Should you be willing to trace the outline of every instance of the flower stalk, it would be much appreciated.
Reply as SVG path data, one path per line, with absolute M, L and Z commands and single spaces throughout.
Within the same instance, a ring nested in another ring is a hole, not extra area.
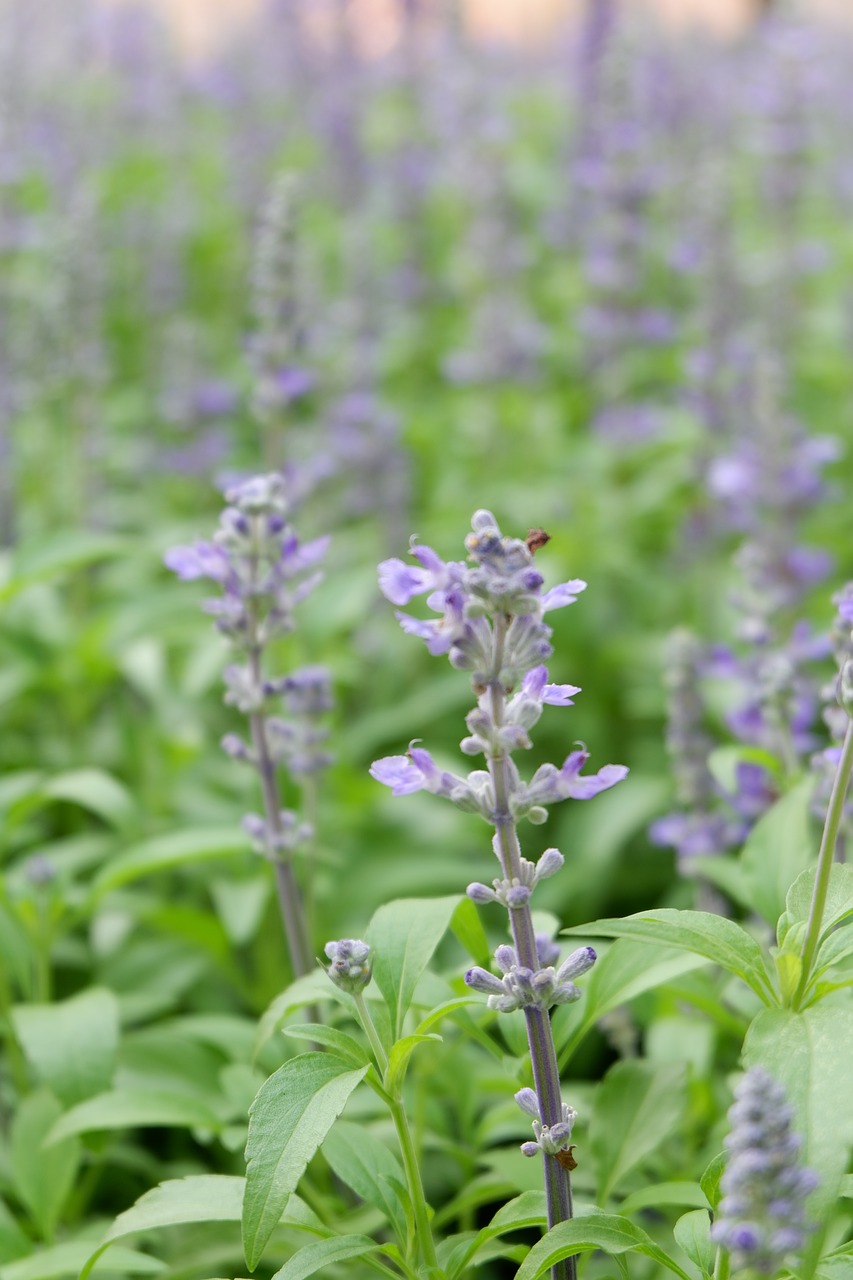
M 230 758 L 250 764 L 259 775 L 264 815 L 247 814 L 243 824 L 258 852 L 272 863 L 284 934 L 294 976 L 301 977 L 313 969 L 308 918 L 294 870 L 294 853 L 314 837 L 312 828 L 297 812 L 283 808 L 278 771 L 283 765 L 295 779 L 303 780 L 326 765 L 330 758 L 318 749 L 326 733 L 312 722 L 330 706 L 327 672 L 314 666 L 272 678 L 264 669 L 270 643 L 294 630 L 294 608 L 318 583 L 322 575 L 311 571 L 326 551 L 327 537 L 302 545 L 288 519 L 290 507 L 281 475 L 274 474 L 251 479 L 229 490 L 214 540 L 171 549 L 164 560 L 184 581 L 207 577 L 221 586 L 221 596 L 204 603 L 237 660 L 225 668 L 226 701 L 247 717 L 250 741 L 229 732 L 221 745 Z M 287 715 L 272 715 L 272 699 L 281 695 Z
M 530 900 L 538 882 L 556 873 L 565 861 L 557 849 L 548 849 L 535 864 L 522 856 L 517 824 L 522 817 L 538 825 L 547 819 L 547 805 L 569 798 L 588 799 L 619 782 L 628 772 L 623 766 L 607 765 L 594 775 L 581 774 L 589 754 L 583 749 L 572 751 L 561 766 L 542 764 L 527 783 L 520 776 L 511 755 L 532 746 L 529 733 L 547 705 L 570 706 L 577 686 L 549 684 L 544 660 L 551 656 L 551 629 L 543 619 L 548 610 L 573 603 L 587 584 L 577 579 L 543 592 L 544 579 L 534 565 L 534 552 L 549 540 L 543 530 L 532 531 L 526 540 L 503 536 L 491 512 L 475 511 L 466 545 L 471 563 L 445 562 L 428 547 L 412 546 L 416 569 L 395 558 L 379 566 L 380 585 L 386 597 L 398 606 L 426 593 L 428 606 L 442 617 L 427 622 L 403 613 L 396 614 L 404 630 L 423 639 L 432 655 L 447 654 L 452 665 L 469 673 L 477 703 L 466 719 L 469 735 L 459 744 L 466 755 L 483 755 L 487 766 L 464 777 L 438 768 L 428 751 L 411 744 L 407 755 L 376 760 L 370 774 L 400 796 L 424 789 L 484 818 L 494 829 L 493 848 L 502 873 L 490 887 L 479 882 L 468 886 L 467 895 L 480 906 L 496 902 L 506 908 L 513 945 L 499 946 L 494 956 L 502 978 L 476 965 L 464 975 L 467 985 L 487 995 L 487 1006 L 499 1012 L 524 1011 L 534 1084 L 515 1096 L 520 1108 L 532 1118 L 535 1140 L 522 1144 L 523 1155 L 543 1155 L 549 1228 L 572 1217 L 570 1140 L 576 1112 L 563 1102 L 550 1018 L 550 1008 L 581 998 L 573 981 L 596 962 L 593 948 L 580 948 L 555 969 L 559 952 L 548 939 L 535 935 Z M 576 1280 L 576 1260 L 568 1257 L 551 1268 L 552 1280 Z

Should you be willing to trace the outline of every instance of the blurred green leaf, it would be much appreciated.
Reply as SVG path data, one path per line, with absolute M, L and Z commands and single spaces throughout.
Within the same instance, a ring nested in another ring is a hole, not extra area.
M 86 1280 L 102 1255 L 114 1241 L 140 1232 L 189 1223 L 220 1221 L 240 1222 L 245 1186 L 245 1178 L 221 1175 L 197 1175 L 163 1183 L 146 1193 L 130 1208 L 116 1218 L 95 1250 L 89 1246 L 80 1275 L 80 1280 Z
M 93 889 L 96 894 L 102 894 L 137 880 L 163 871 L 247 852 L 248 843 L 247 835 L 238 829 L 214 827 L 183 830 L 150 839 L 126 849 L 111 860 L 95 879 Z
M 605 1204 L 624 1177 L 644 1161 L 678 1126 L 683 1119 L 686 1105 L 684 1065 L 654 1066 L 639 1060 L 626 1060 L 616 1064 L 609 1070 L 596 1094 L 594 1109 L 590 1124 L 589 1147 L 596 1169 L 598 1203 Z
M 219 1117 L 202 1101 L 185 1094 L 161 1090 L 127 1089 L 103 1093 L 90 1098 L 67 1111 L 52 1127 L 45 1140 L 50 1147 L 71 1135 L 103 1130 L 146 1127 L 180 1127 L 209 1129 L 214 1132 L 220 1127 Z
M 63 1112 L 60 1102 L 45 1088 L 29 1095 L 21 1101 L 12 1120 L 10 1136 L 10 1164 L 16 1194 L 29 1210 L 42 1238 L 50 1242 L 76 1178 L 81 1158 L 80 1144 L 72 1137 L 49 1148 L 42 1145 Z
M 68 1106 L 106 1089 L 112 1081 L 119 1036 L 118 1002 L 112 992 L 102 988 L 91 988 L 70 999 L 52 1004 L 14 1006 L 11 1013 L 13 1025 L 27 1057 L 41 1082 L 49 1086 L 58 1098 Z
M 751 906 L 770 924 L 775 925 L 778 917 L 785 908 L 786 895 L 792 882 L 817 856 L 817 844 L 810 804 L 815 784 L 814 777 L 807 777 L 775 803 L 756 823 L 748 837 L 741 854 L 741 864 L 749 886 Z

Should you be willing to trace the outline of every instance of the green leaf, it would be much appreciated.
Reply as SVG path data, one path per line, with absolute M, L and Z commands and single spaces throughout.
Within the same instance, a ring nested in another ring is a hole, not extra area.
M 629 1251 L 637 1252 L 658 1262 L 683 1280 L 691 1280 L 690 1276 L 643 1231 L 628 1220 L 619 1216 L 595 1213 L 560 1224 L 551 1229 L 544 1238 L 533 1247 L 517 1273 L 516 1280 L 535 1280 L 546 1272 L 550 1266 L 572 1255 L 599 1249 L 615 1257 Z
M 335 1263 L 380 1250 L 384 1247 L 368 1237 L 353 1235 L 343 1235 L 313 1242 L 295 1253 L 282 1268 L 274 1274 L 272 1280 L 302 1280 Z
M 382 1212 L 390 1222 L 399 1241 L 405 1243 L 407 1230 L 408 1196 L 405 1190 L 404 1175 L 398 1159 L 368 1128 L 339 1119 L 326 1137 L 322 1146 L 323 1155 L 338 1178 L 352 1189 L 356 1195 Z
M 584 997 L 578 1005 L 564 1006 L 554 1011 L 553 1020 L 562 1069 L 587 1033 L 605 1014 L 648 990 L 708 963 L 706 958 L 668 946 L 656 946 L 652 943 L 628 938 L 621 938 L 611 945 L 584 980 Z M 562 931 L 569 934 L 587 934 L 592 930 L 586 926 Z
M 809 1238 L 798 1274 L 801 1280 L 808 1280 L 812 1275 L 833 1210 L 843 1174 L 847 1171 L 850 1149 L 853 1144 L 853 1092 L 850 1088 L 850 1064 L 853 1059 L 853 1012 L 848 1003 L 830 999 L 799 1012 L 788 1010 L 762 1010 L 752 1023 L 745 1042 L 743 1055 L 746 1068 L 761 1066 L 783 1085 L 794 1114 L 793 1129 L 804 1138 L 802 1162 L 818 1172 L 822 1182 L 807 1202 L 807 1217 L 821 1225 Z
M 812 819 L 809 807 L 815 780 L 809 775 L 778 800 L 757 822 L 748 836 L 741 855 L 741 864 L 750 886 L 752 907 L 769 923 L 774 924 L 785 906 L 786 893 L 796 877 L 812 863 L 817 852 Z
M 401 1088 L 410 1057 L 419 1044 L 431 1041 L 441 1043 L 442 1037 L 435 1034 L 423 1035 L 413 1034 L 395 1042 L 390 1051 L 385 1083 L 388 1091 L 393 1097 L 397 1097 Z
M 16 1194 L 26 1206 L 44 1239 L 50 1240 L 67 1198 L 74 1184 L 80 1161 L 80 1145 L 72 1138 L 49 1149 L 43 1147 L 44 1139 L 62 1112 L 62 1106 L 50 1092 L 43 1088 L 27 1096 L 19 1104 L 11 1125 L 10 1144 L 10 1162 Z
M 48 581 L 87 565 L 126 554 L 128 544 L 115 536 L 76 530 L 66 530 L 60 533 L 54 533 L 48 541 L 32 546 L 26 545 L 16 554 L 12 569 L 12 577 L 0 590 L 0 604 L 10 600 L 21 591 L 41 581 Z
M 717 1211 L 722 1195 L 720 1181 L 727 1164 L 727 1153 L 721 1151 L 708 1164 L 700 1179 L 700 1185 L 713 1211 Z
M 95 894 L 101 894 L 150 875 L 177 867 L 234 855 L 245 852 L 247 848 L 246 832 L 220 825 L 208 828 L 185 829 L 154 838 L 132 846 L 111 860 L 96 878 L 93 886 Z
M 471 994 L 446 1001 L 432 1010 L 418 1025 L 416 1030 L 418 1035 L 424 1035 L 431 1027 L 436 1025 L 450 1014 L 464 1008 L 483 1003 Z
M 38 1252 L 3 1267 L 1 1280 L 62 1280 L 66 1277 L 77 1280 L 91 1253 L 91 1241 L 69 1241 Z M 157 1275 L 166 1269 L 164 1263 L 148 1254 L 122 1247 L 113 1250 L 103 1266 L 95 1266 L 95 1271 L 107 1271 L 112 1275 Z M 87 1270 L 83 1273 L 87 1276 L 91 1272 Z
M 704 1276 L 710 1277 L 714 1267 L 715 1249 L 710 1240 L 710 1215 L 707 1209 L 698 1209 L 684 1215 L 676 1222 L 673 1231 L 675 1240 L 687 1256 L 700 1270 Z
M 103 1252 L 117 1239 L 140 1232 L 175 1225 L 212 1221 L 240 1221 L 245 1187 L 245 1178 L 220 1175 L 199 1175 L 165 1182 L 147 1192 L 130 1208 L 117 1217 L 95 1250 L 90 1245 L 79 1280 L 86 1280 Z
M 449 925 L 451 919 L 459 904 L 459 896 L 430 899 L 404 899 L 385 904 L 376 911 L 367 930 L 366 939 L 374 950 L 374 981 L 384 997 L 390 1013 L 394 1040 L 400 1039 L 403 1019 L 410 1006 L 417 983 Z
M 107 1089 L 112 1081 L 119 1036 L 118 1001 L 111 991 L 101 988 L 91 988 L 70 999 L 52 1004 L 14 1006 L 11 1011 L 13 1026 L 27 1058 L 41 1081 L 49 1087 L 68 1106 Z
M 682 1063 L 659 1068 L 638 1060 L 628 1060 L 617 1063 L 607 1074 L 596 1095 L 589 1137 L 590 1151 L 597 1168 L 598 1202 L 604 1204 L 623 1177 L 638 1165 L 677 1128 L 685 1108 L 685 1071 Z
M 853 914 L 853 865 L 836 863 L 831 867 L 827 896 L 821 926 L 821 939 L 825 938 L 834 927 Z M 787 893 L 785 916 L 787 927 L 808 921 L 816 874 L 816 867 L 811 867 L 799 875 Z
M 19 990 L 29 993 L 36 962 L 36 953 L 30 939 L 16 917 L 4 904 L 0 902 L 0 965 L 15 982 Z
M 108 825 L 119 829 L 132 823 L 137 818 L 137 808 L 133 797 L 126 787 L 110 774 L 96 768 L 86 768 L 55 775 L 43 788 L 43 796 L 53 800 L 63 800 L 77 805 L 97 815 Z
M 216 1132 L 222 1127 L 218 1115 L 199 1099 L 188 1094 L 163 1090 L 127 1089 L 107 1092 L 94 1096 L 72 1108 L 54 1125 L 46 1139 L 46 1144 L 51 1146 L 70 1135 L 94 1131 L 141 1127 L 172 1127 L 203 1128 Z
M 493 1240 L 511 1231 L 542 1226 L 547 1222 L 547 1209 L 544 1191 L 525 1191 L 500 1208 L 486 1227 L 464 1239 L 444 1242 L 438 1251 L 447 1271 L 448 1280 L 455 1280 L 478 1254 Z
M 676 947 L 703 956 L 742 978 L 766 1005 L 774 1002 L 773 988 L 760 947 L 748 933 L 733 921 L 710 913 L 662 908 L 625 917 L 599 920 L 585 926 L 567 931 L 592 936 L 632 937 L 657 945 Z
M 491 951 L 487 935 L 483 926 L 480 913 L 473 902 L 466 896 L 460 900 L 451 920 L 451 928 L 454 935 L 472 959 L 479 965 L 487 967 L 491 960 Z
M 325 1046 L 340 1057 L 358 1067 L 371 1064 L 366 1048 L 352 1036 L 335 1028 L 316 1023 L 290 1024 L 283 1029 L 283 1034 L 289 1037 Z
M 703 1208 L 707 1211 L 708 1199 L 699 1183 L 688 1181 L 672 1181 L 655 1184 L 642 1188 L 628 1196 L 620 1205 L 620 1211 L 624 1216 L 629 1217 L 644 1209 L 666 1206 L 679 1206 L 695 1208 Z
M 270 1039 L 280 1031 L 283 1023 L 289 1014 L 301 1008 L 315 1005 L 324 1000 L 334 999 L 345 995 L 329 979 L 325 972 L 318 968 L 293 982 L 270 1003 L 259 1021 L 254 1050 L 254 1057 L 258 1056 Z
M 272 1232 L 280 1218 L 288 1197 L 295 1189 L 306 1167 L 344 1107 L 349 1096 L 368 1071 L 366 1066 L 356 1070 L 347 1070 L 347 1064 L 330 1054 L 308 1053 L 286 1063 L 265 1082 L 250 1109 L 247 1148 L 247 1183 L 243 1217 L 243 1245 L 248 1268 L 254 1269 Z

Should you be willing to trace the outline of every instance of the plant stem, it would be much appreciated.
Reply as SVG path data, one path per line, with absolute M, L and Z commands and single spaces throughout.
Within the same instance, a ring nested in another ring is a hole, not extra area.
M 300 894 L 294 873 L 292 862 L 277 854 L 274 861 L 276 884 L 285 936 L 295 977 L 302 977 L 313 968 Z M 282 835 L 281 804 L 275 773 L 275 765 L 271 757 L 266 732 L 265 717 L 257 711 L 250 716 L 251 731 L 261 783 L 266 822 L 274 839 Z M 259 655 L 253 650 L 250 656 L 253 676 L 260 680 Z
M 853 721 L 849 717 L 841 753 L 834 779 L 819 850 L 813 895 L 803 943 L 801 976 L 793 1001 L 794 1008 L 800 1008 L 809 982 L 812 967 L 819 942 L 830 878 L 853 762 Z
M 716 1263 L 714 1273 L 714 1280 L 729 1280 L 730 1270 L 730 1256 L 728 1250 L 719 1247 L 717 1252 Z
M 290 956 L 294 977 L 305 976 L 313 967 L 313 963 L 304 910 L 292 863 L 281 855 L 279 838 L 283 835 L 281 816 L 282 805 L 277 783 L 276 768 L 269 745 L 266 729 L 266 720 L 263 710 L 256 710 L 249 715 L 251 734 L 260 777 L 267 828 L 272 837 L 276 886 L 286 943 Z M 262 655 L 263 651 L 262 624 L 255 594 L 249 613 L 251 628 L 247 656 L 253 684 L 259 689 L 263 686 Z M 255 589 L 261 568 L 259 555 L 254 554 L 251 561 L 251 585 Z
M 417 1156 L 402 1098 L 397 1094 L 390 1099 L 390 1110 L 397 1134 L 404 1165 L 409 1193 L 414 1211 L 418 1247 L 428 1268 L 437 1268 L 437 1258 L 430 1219 Z M 383 1084 L 387 1077 L 388 1059 L 363 995 L 360 991 L 354 997 L 361 1023 L 366 1033 L 383 1076 Z
M 527 1007 L 524 1011 L 534 1082 L 542 1124 L 551 1126 L 563 1120 L 559 1070 L 549 1015 L 545 1010 Z M 509 764 L 506 752 L 489 757 L 488 763 L 495 796 L 495 822 L 499 854 L 504 876 L 509 879 L 521 877 L 521 853 L 516 826 L 509 807 Z M 554 1156 L 543 1153 L 548 1225 L 549 1229 L 573 1216 L 571 1182 L 569 1173 Z M 519 966 L 535 970 L 540 968 L 530 905 L 509 910 L 509 920 Z M 497 730 L 504 722 L 505 692 L 500 681 L 507 621 L 496 621 L 494 670 L 490 686 L 493 724 Z M 576 1258 L 571 1257 L 555 1264 L 551 1269 L 552 1280 L 577 1280 Z

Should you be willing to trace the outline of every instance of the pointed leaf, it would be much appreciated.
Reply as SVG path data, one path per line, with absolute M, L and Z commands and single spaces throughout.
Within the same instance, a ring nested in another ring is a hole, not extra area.
M 488 1225 L 464 1243 L 455 1245 L 451 1257 L 447 1259 L 448 1273 L 450 1280 L 461 1274 L 475 1256 L 491 1241 L 511 1231 L 544 1225 L 547 1221 L 547 1208 L 544 1191 L 527 1191 L 517 1196 L 499 1209 Z
M 675 1240 L 690 1260 L 698 1267 L 705 1277 L 710 1277 L 714 1267 L 715 1249 L 710 1239 L 711 1216 L 707 1209 L 699 1209 L 683 1215 L 676 1223 L 673 1230 Z
M 70 802 L 94 813 L 110 826 L 120 828 L 134 821 L 137 815 L 136 805 L 133 797 L 126 787 L 110 774 L 96 768 L 87 768 L 66 772 L 55 776 L 45 785 L 43 793 L 46 798 Z
M 16 1194 L 27 1207 L 43 1238 L 50 1239 L 75 1180 L 80 1160 L 80 1145 L 75 1139 L 69 1139 L 49 1149 L 43 1146 L 44 1139 L 62 1112 L 62 1105 L 49 1091 L 42 1089 L 30 1094 L 21 1101 L 12 1121 L 10 1139 L 10 1162 Z
M 690 1276 L 643 1231 L 627 1219 L 619 1216 L 595 1213 L 556 1225 L 534 1246 L 517 1272 L 516 1280 L 536 1280 L 554 1264 L 569 1256 L 599 1249 L 617 1258 L 619 1254 L 634 1251 L 653 1259 L 683 1280 L 691 1280 Z
M 603 1205 L 623 1177 L 647 1158 L 677 1127 L 685 1108 L 685 1073 L 683 1064 L 679 1063 L 664 1067 L 656 1067 L 638 1060 L 626 1060 L 615 1065 L 607 1074 L 596 1095 L 589 1137 L 590 1151 L 597 1167 L 598 1199 Z
M 832 866 L 821 928 L 821 937 L 825 938 L 829 931 L 853 913 L 853 865 L 836 863 Z M 814 888 L 816 868 L 811 867 L 799 875 L 789 889 L 786 900 L 786 914 L 788 927 L 808 920 Z
M 72 1104 L 107 1089 L 112 1081 L 119 1035 L 118 1001 L 111 991 L 101 988 L 91 988 L 70 999 L 52 1004 L 17 1005 L 10 1010 L 13 1026 L 27 1058 L 39 1078 L 66 1104 Z
M 564 1067 L 575 1050 L 591 1028 L 607 1013 L 648 990 L 708 963 L 706 958 L 676 948 L 630 938 L 620 938 L 607 949 L 584 980 L 583 999 L 579 1004 L 557 1008 L 552 1018 L 559 1051 L 560 1067 Z M 592 934 L 591 926 L 562 931 L 568 933 Z
M 89 1257 L 91 1250 L 91 1240 L 81 1241 L 69 1241 L 38 1252 L 3 1267 L 1 1280 L 76 1280 Z M 95 1272 L 102 1270 L 107 1271 L 112 1275 L 156 1275 L 166 1270 L 166 1264 L 148 1254 L 127 1248 L 120 1247 L 113 1250 L 103 1266 L 95 1265 Z M 87 1269 L 83 1274 L 88 1275 Z
M 273 1230 L 279 1221 L 289 1195 L 294 1191 L 306 1167 L 344 1107 L 349 1096 L 367 1072 L 367 1066 L 351 1071 L 346 1063 L 331 1054 L 309 1053 L 287 1062 L 264 1083 L 250 1110 L 247 1148 L 247 1183 L 243 1217 L 243 1243 L 248 1268 L 254 1269 Z
M 221 1118 L 198 1098 L 186 1094 L 164 1090 L 126 1089 L 103 1093 L 92 1097 L 72 1108 L 53 1126 L 45 1141 L 49 1147 L 70 1135 L 102 1130 L 143 1127 L 175 1127 L 202 1128 L 217 1132 L 221 1127 Z
M 352 1036 L 335 1028 L 316 1023 L 299 1023 L 282 1028 L 283 1034 L 291 1038 L 325 1046 L 339 1057 L 356 1066 L 369 1065 L 370 1060 L 366 1048 Z
M 180 866 L 243 853 L 247 850 L 247 838 L 245 832 L 220 825 L 208 828 L 186 829 L 153 838 L 132 846 L 111 860 L 96 878 L 93 888 L 96 894 L 101 894 L 150 875 Z
M 620 1212 L 627 1217 L 647 1208 L 666 1206 L 679 1206 L 708 1209 L 708 1200 L 699 1183 L 687 1181 L 673 1181 L 654 1184 L 643 1188 L 631 1194 L 620 1204 Z
M 89 1247 L 79 1280 L 86 1280 L 102 1254 L 115 1240 L 139 1232 L 177 1225 L 210 1221 L 240 1221 L 245 1187 L 245 1178 L 220 1175 L 199 1175 L 164 1182 L 146 1193 L 129 1209 L 118 1216 L 94 1251 Z
M 625 917 L 599 920 L 585 926 L 565 931 L 592 936 L 632 937 L 657 945 L 677 947 L 705 957 L 742 978 L 766 1005 L 774 1002 L 772 982 L 766 968 L 762 952 L 757 942 L 742 928 L 731 920 L 710 913 L 662 908 Z
M 389 1056 L 389 1063 L 386 1075 L 386 1086 L 391 1096 L 398 1096 L 411 1055 L 420 1044 L 431 1041 L 438 1042 L 442 1040 L 441 1036 L 434 1034 L 424 1035 L 414 1034 L 397 1041 L 392 1047 Z
M 459 896 L 430 899 L 405 899 L 385 904 L 376 911 L 367 930 L 366 939 L 374 950 L 374 981 L 384 997 L 390 1013 L 394 1040 L 399 1039 L 403 1022 L 419 979 L 444 934 L 459 903 Z
M 404 1185 L 404 1174 L 398 1159 L 369 1129 L 340 1119 L 327 1135 L 322 1147 L 322 1153 L 335 1174 L 362 1199 L 384 1213 L 393 1227 L 399 1240 L 405 1243 L 407 1205 L 401 1198 Z
M 313 1242 L 301 1249 L 273 1276 L 272 1280 L 303 1280 L 336 1263 L 380 1250 L 384 1247 L 368 1237 L 353 1235 L 343 1235 Z
M 785 907 L 786 894 L 790 885 L 813 860 L 817 851 L 813 820 L 809 806 L 814 787 L 814 776 L 809 776 L 784 795 L 759 819 L 748 836 L 741 855 L 741 864 L 751 890 L 751 904 L 769 924 L 774 924 Z

